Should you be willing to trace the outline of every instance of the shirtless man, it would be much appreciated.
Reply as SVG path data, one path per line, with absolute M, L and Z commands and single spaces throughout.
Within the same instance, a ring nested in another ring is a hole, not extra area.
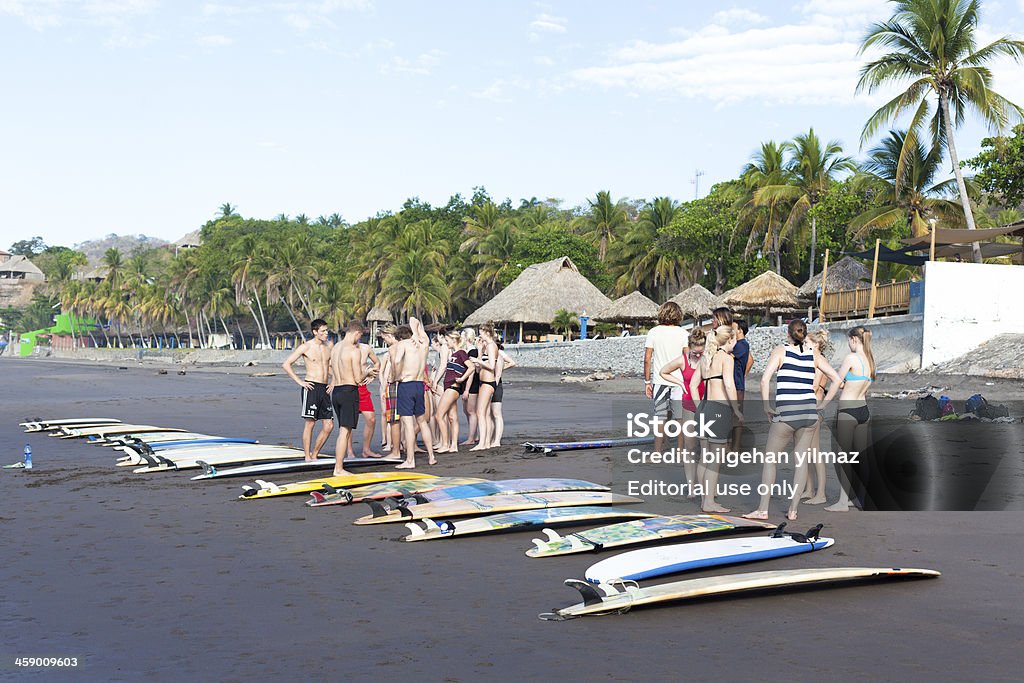
M 381 363 L 369 345 L 360 343 L 358 345 L 361 355 L 360 367 L 366 368 L 367 362 L 371 363 L 371 368 L 365 379 L 358 385 L 359 399 L 359 411 L 364 421 L 363 440 L 361 456 L 371 458 L 384 457 L 372 450 L 372 441 L 376 425 L 376 418 L 375 409 L 371 395 L 367 385 L 380 375 Z M 347 457 L 354 458 L 355 456 L 350 439 L 348 448 Z
M 352 321 L 347 325 L 345 336 L 334 347 L 331 354 L 331 375 L 335 384 L 331 393 L 331 401 L 339 423 L 339 432 L 335 453 L 336 458 L 334 472 L 334 476 L 341 476 L 351 474 L 343 468 L 343 460 L 350 447 L 352 431 L 356 428 L 360 412 L 359 405 L 360 400 L 358 388 L 372 372 L 366 367 L 360 343 L 364 328 L 360 323 Z
M 381 330 L 381 336 L 388 348 L 382 363 L 381 374 L 381 389 L 384 406 L 382 425 L 383 437 L 383 443 L 382 450 L 400 457 L 401 448 L 400 423 L 397 412 L 397 382 L 393 378 L 395 365 L 394 361 L 397 342 L 395 335 L 398 327 L 390 323 Z
M 283 370 L 302 388 L 302 416 L 305 422 L 302 437 L 304 456 L 307 461 L 317 459 L 333 428 L 333 417 L 328 380 L 331 353 L 333 345 L 328 339 L 327 322 L 319 318 L 311 322 L 312 339 L 305 342 L 295 349 L 282 365 Z M 299 379 L 292 366 L 301 357 L 305 363 L 305 379 Z M 316 421 L 321 421 L 321 429 L 311 452 L 312 434 Z
M 423 373 L 429 348 L 429 340 L 420 321 L 414 317 L 410 317 L 409 326 L 400 326 L 396 332 L 397 343 L 392 347 L 394 354 L 391 376 L 398 382 L 397 393 L 397 411 L 399 416 L 406 445 L 406 460 L 395 467 L 401 469 L 410 469 L 415 467 L 415 454 L 417 425 L 428 453 L 428 464 L 432 465 L 436 464 L 433 449 L 433 438 L 425 413 Z

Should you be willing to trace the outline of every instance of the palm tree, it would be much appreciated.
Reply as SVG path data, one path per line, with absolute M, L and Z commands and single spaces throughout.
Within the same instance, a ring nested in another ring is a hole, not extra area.
M 1006 130 L 1011 119 L 1024 119 L 1024 110 L 992 89 L 992 74 L 987 65 L 998 56 L 1009 56 L 1020 62 L 1024 57 L 1024 43 L 1004 37 L 976 50 L 976 30 L 979 18 L 979 3 L 975 0 L 894 0 L 897 9 L 889 20 L 871 26 L 861 45 L 860 53 L 878 47 L 894 50 L 867 63 L 861 68 L 857 91 L 872 92 L 891 83 L 911 81 L 903 92 L 882 106 L 867 120 L 862 135 L 862 142 L 904 112 L 914 110 L 906 138 L 911 150 L 930 115 L 929 127 L 934 148 L 948 151 L 958 187 L 962 207 L 968 230 L 976 227 L 953 136 L 953 127 L 963 124 L 968 109 L 973 109 L 997 135 Z M 982 261 L 978 242 L 972 248 L 974 262 Z M 933 115 L 929 99 L 933 93 L 938 99 Z M 906 162 L 901 155 L 901 166 Z
M 790 233 L 783 230 L 785 217 L 788 213 L 788 202 L 779 198 L 769 198 L 765 206 L 756 201 L 757 192 L 764 187 L 785 185 L 790 180 L 786 169 L 784 146 L 772 141 L 766 141 L 742 169 L 741 177 L 746 193 L 737 202 L 735 207 L 739 212 L 734 238 L 737 231 L 744 229 L 749 231 L 743 255 L 746 259 L 754 249 L 755 241 L 764 236 L 759 250 L 771 255 L 775 272 L 781 272 L 781 246 Z
M 464 218 L 464 232 L 465 238 L 460 246 L 460 250 L 465 251 L 475 250 L 478 244 L 497 228 L 504 219 L 498 206 L 488 199 L 481 205 L 473 208 L 473 215 Z
M 790 155 L 785 165 L 787 184 L 764 186 L 755 192 L 755 202 L 761 206 L 769 206 L 780 201 L 791 201 L 792 205 L 782 230 L 788 233 L 804 222 L 808 213 L 820 200 L 832 182 L 841 173 L 855 171 L 855 165 L 849 156 L 843 155 L 842 145 L 834 139 L 823 145 L 811 127 L 807 134 L 796 135 L 794 139 L 783 144 L 782 149 Z M 811 233 L 809 279 L 813 277 L 815 271 L 816 229 L 816 216 L 811 212 Z
M 107 267 L 107 274 L 105 280 L 110 286 L 116 288 L 120 287 L 121 281 L 121 276 L 124 266 L 124 261 L 122 253 L 117 249 L 112 247 L 106 250 L 102 259 L 102 263 Z
M 389 270 L 383 284 L 381 305 L 390 308 L 397 307 L 407 312 L 412 311 L 418 319 L 424 311 L 433 317 L 444 314 L 448 309 L 450 300 L 447 286 L 429 255 L 419 250 L 412 250 L 404 253 Z
M 664 289 L 664 298 L 668 299 L 669 289 L 680 285 L 681 276 L 688 268 L 687 260 L 663 248 L 661 243 L 663 235 L 680 210 L 679 203 L 668 197 L 657 197 L 643 208 L 638 221 L 629 228 L 622 239 L 611 248 L 611 256 L 620 273 L 615 282 L 615 294 L 622 295 L 638 289 L 654 295 L 660 287 Z
M 959 204 L 943 197 L 955 192 L 954 180 L 950 180 L 935 184 L 935 178 L 940 169 L 941 159 L 934 149 L 929 151 L 921 141 L 908 142 L 906 131 L 891 131 L 890 135 L 869 151 L 869 156 L 863 167 L 863 171 L 855 180 L 857 185 L 869 187 L 875 191 L 874 206 L 851 222 L 850 228 L 858 238 L 869 230 L 889 228 L 906 221 L 915 237 L 928 234 L 928 219 L 938 218 L 945 224 L 956 224 L 958 216 L 962 222 L 961 208 Z
M 589 213 L 577 219 L 577 224 L 580 228 L 583 236 L 597 246 L 599 260 L 604 263 L 609 245 L 617 241 L 627 223 L 627 214 L 625 205 L 621 202 L 613 202 L 609 191 L 599 191 L 593 201 L 588 199 Z
M 558 309 L 555 314 L 551 324 L 552 328 L 565 335 L 567 339 L 571 340 L 572 329 L 579 326 L 579 321 L 576 315 L 566 309 Z
M 472 261 L 476 267 L 476 275 L 473 285 L 474 291 L 481 292 L 492 295 L 499 290 L 501 277 L 514 266 L 515 238 L 515 230 L 511 221 L 501 221 L 478 245 L 478 252 L 472 256 Z
M 220 216 L 223 218 L 226 218 L 237 215 L 237 206 L 231 204 L 227 202 L 219 207 Z

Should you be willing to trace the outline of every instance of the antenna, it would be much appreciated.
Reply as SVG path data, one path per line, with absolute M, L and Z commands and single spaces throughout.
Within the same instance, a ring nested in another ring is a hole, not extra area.
M 701 170 L 696 170 L 694 178 L 690 182 L 694 185 L 695 189 L 695 199 L 699 199 L 699 188 L 700 178 L 705 175 L 705 172 Z

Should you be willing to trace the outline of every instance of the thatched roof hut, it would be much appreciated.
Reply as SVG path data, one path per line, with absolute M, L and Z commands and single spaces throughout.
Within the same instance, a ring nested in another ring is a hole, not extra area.
M 45 276 L 43 272 L 25 256 L 21 255 L 9 255 L 0 265 L 0 279 L 12 279 L 36 281 L 41 281 L 45 280 Z
M 175 251 L 182 249 L 187 249 L 198 248 L 201 244 L 201 231 L 198 229 L 188 233 L 172 244 Z
M 467 317 L 465 325 L 479 325 L 489 321 L 541 325 L 550 325 L 559 309 L 566 309 L 578 315 L 588 310 L 591 314 L 601 312 L 611 304 L 611 300 L 581 274 L 569 257 L 561 257 L 550 261 L 529 266 L 512 282 L 493 298 Z
M 634 324 L 651 321 L 657 319 L 659 305 L 637 290 L 614 301 L 593 317 L 595 321 L 612 322 Z
M 369 322 L 393 322 L 393 316 L 389 310 L 380 306 L 375 306 L 367 313 L 366 320 Z
M 711 311 L 717 306 L 714 294 L 698 283 L 689 287 L 668 300 L 679 305 L 685 317 L 691 317 L 698 321 L 711 315 Z
M 725 293 L 719 297 L 719 304 L 738 310 L 750 310 L 778 308 L 785 309 L 795 309 L 799 307 L 797 296 L 797 288 L 783 277 L 772 271 L 768 271 Z
M 870 281 L 871 275 L 870 270 L 861 262 L 849 256 L 845 256 L 834 264 L 829 265 L 826 292 L 833 292 L 841 290 L 855 289 L 864 280 Z M 805 301 L 811 301 L 816 298 L 818 289 L 821 285 L 822 279 L 822 274 L 820 272 L 800 287 L 797 292 L 798 299 Z

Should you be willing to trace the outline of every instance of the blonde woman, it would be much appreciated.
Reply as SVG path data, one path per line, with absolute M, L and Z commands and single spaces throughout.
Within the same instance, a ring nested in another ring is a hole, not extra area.
M 493 421 L 491 417 L 491 402 L 497 386 L 496 375 L 499 357 L 496 339 L 496 332 L 492 323 L 488 323 L 480 327 L 477 343 L 479 354 L 478 358 L 468 360 L 475 368 L 480 377 L 480 385 L 477 399 L 476 414 L 479 438 L 477 445 L 470 450 L 485 450 L 491 447 L 491 441 L 494 431 Z
M 707 337 L 703 356 L 690 381 L 690 396 L 698 396 L 702 382 L 706 396 L 697 407 L 696 417 L 707 425 L 711 425 L 710 436 L 701 439 L 702 451 L 713 454 L 712 462 L 706 464 L 702 456 L 696 467 L 696 476 L 702 487 L 702 511 L 706 513 L 724 513 L 730 511 L 716 502 L 716 495 L 720 464 L 727 450 L 734 422 L 741 422 L 743 418 L 737 398 L 734 379 L 734 359 L 731 353 L 736 341 L 734 329 L 731 324 L 721 324 Z
M 821 459 L 817 459 L 808 470 L 807 482 L 802 495 L 803 502 L 816 505 L 825 503 L 826 471 L 826 465 Z M 827 329 L 819 328 L 809 332 L 806 339 L 809 347 L 826 358 L 831 357 L 832 347 Z M 816 367 L 814 377 L 814 392 L 819 403 L 823 401 L 828 383 L 828 378 L 821 370 Z M 821 431 L 823 420 L 820 416 L 813 429 L 810 448 L 815 452 L 821 452 Z
M 463 412 L 466 416 L 468 424 L 468 437 L 459 445 L 471 445 L 477 443 L 478 430 L 476 409 L 480 384 L 480 377 L 475 365 L 471 363 L 467 366 L 473 371 L 471 376 L 463 390 L 462 397 Z M 464 328 L 461 333 L 462 339 L 462 348 L 466 350 L 468 358 L 479 358 L 479 352 L 477 345 L 477 336 L 474 328 Z
M 459 421 L 457 407 L 459 397 L 463 394 L 465 384 L 473 373 L 468 362 L 468 354 L 462 347 L 462 338 L 458 332 L 449 332 L 445 338 L 449 352 L 442 379 L 443 389 L 436 414 L 440 436 L 440 448 L 434 450 L 441 453 L 458 452 Z
M 499 356 L 496 375 L 496 388 L 491 401 L 491 416 L 494 426 L 494 430 L 491 442 L 491 447 L 500 447 L 504 429 L 503 404 L 503 390 L 502 379 L 504 371 L 516 366 L 515 362 L 504 350 L 503 346 L 500 342 L 497 344 Z
M 842 393 L 839 398 L 839 409 L 836 420 L 836 436 L 841 451 L 863 453 L 867 450 L 870 440 L 870 414 L 866 399 L 867 391 L 876 377 L 876 368 L 871 347 L 872 332 L 864 327 L 859 326 L 850 330 L 848 337 L 850 352 L 844 359 L 840 369 Z M 829 512 L 848 512 L 851 503 L 848 490 L 853 483 L 844 481 L 840 470 L 841 491 L 839 500 L 834 504 L 825 508 Z

